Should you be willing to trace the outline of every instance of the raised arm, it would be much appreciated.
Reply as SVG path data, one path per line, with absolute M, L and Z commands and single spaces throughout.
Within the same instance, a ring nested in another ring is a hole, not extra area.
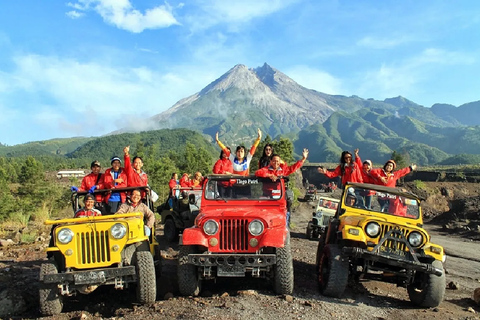
M 230 156 L 230 152 L 225 146 L 219 139 L 218 136 L 219 136 L 218 132 L 216 132 L 215 139 L 217 143 L 221 149 L 227 156 L 228 157 Z
M 262 135 L 261 131 L 258 127 L 257 132 L 258 135 L 257 138 L 254 142 L 249 152 L 252 156 L 253 156 L 259 143 L 260 143 Z

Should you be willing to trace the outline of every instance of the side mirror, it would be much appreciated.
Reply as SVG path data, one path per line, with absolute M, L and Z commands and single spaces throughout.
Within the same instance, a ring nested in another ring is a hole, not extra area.
M 188 200 L 189 204 L 195 205 L 194 204 L 196 203 L 196 199 L 195 194 L 191 194 L 188 196 Z

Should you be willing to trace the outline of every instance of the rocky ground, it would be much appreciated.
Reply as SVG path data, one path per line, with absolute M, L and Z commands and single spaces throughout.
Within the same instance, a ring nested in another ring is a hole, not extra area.
M 116 291 L 110 287 L 101 287 L 88 296 L 80 295 L 66 299 L 63 313 L 54 319 L 98 319 L 102 318 L 129 319 L 173 318 L 182 319 L 340 319 L 479 319 L 480 306 L 472 300 L 473 289 L 480 287 L 479 218 L 479 196 L 478 185 L 458 183 L 435 183 L 422 186 L 410 185 L 406 186 L 426 198 L 425 211 L 428 220 L 427 227 L 432 235 L 432 241 L 444 246 L 448 257 L 445 265 L 447 274 L 447 287 L 445 300 L 438 308 L 424 309 L 412 307 L 405 289 L 374 281 L 350 284 L 341 299 L 328 298 L 319 294 L 315 278 L 315 255 L 318 242 L 305 239 L 305 228 L 311 217 L 313 202 L 300 202 L 292 216 L 293 224 L 291 238 L 295 275 L 295 287 L 292 296 L 276 296 L 267 282 L 260 279 L 221 279 L 214 283 L 206 283 L 201 297 L 179 297 L 177 288 L 176 265 L 177 245 L 165 243 L 160 227 L 159 232 L 164 260 L 162 276 L 158 280 L 158 301 L 152 306 L 147 307 L 134 304 L 136 293 L 129 291 Z M 0 318 L 38 318 L 38 272 L 45 255 L 43 250 L 47 245 L 47 238 L 46 234 L 35 243 L 28 245 L 15 244 L 0 248 Z

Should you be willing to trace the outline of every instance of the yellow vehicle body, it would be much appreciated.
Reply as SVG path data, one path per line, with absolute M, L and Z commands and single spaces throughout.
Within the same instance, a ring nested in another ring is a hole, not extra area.
M 74 235 L 71 242 L 65 244 L 55 241 L 55 246 L 47 248 L 47 252 L 59 252 L 65 257 L 65 268 L 84 269 L 108 267 L 122 262 L 122 251 L 127 245 L 142 242 L 148 240 L 144 233 L 143 213 L 132 213 L 102 216 L 97 216 L 56 220 L 46 220 L 45 225 L 56 225 L 52 235 L 56 240 L 60 231 L 66 228 L 70 229 Z M 120 239 L 116 239 L 110 234 L 111 227 L 116 224 L 123 224 L 127 229 L 126 235 Z
M 339 297 L 343 292 L 350 278 L 358 279 L 362 278 L 394 283 L 398 286 L 406 287 L 411 301 L 418 306 L 427 307 L 438 306 L 443 299 L 445 288 L 445 273 L 443 265 L 446 257 L 443 247 L 432 243 L 430 235 L 424 228 L 421 207 L 421 199 L 415 195 L 404 190 L 369 184 L 347 183 L 343 192 L 339 206 L 327 229 L 325 236 L 320 239 L 317 251 L 317 267 L 320 292 L 328 296 Z

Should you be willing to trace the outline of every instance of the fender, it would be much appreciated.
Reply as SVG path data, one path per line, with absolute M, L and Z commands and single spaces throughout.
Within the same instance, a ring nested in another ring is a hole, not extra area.
M 262 238 L 262 240 L 259 244 L 260 247 L 283 247 L 285 246 L 285 242 L 289 231 L 285 228 L 278 228 L 274 229 L 267 229 L 265 233 Z
M 208 241 L 206 236 L 200 228 L 196 227 L 191 227 L 193 228 L 188 228 L 183 231 L 182 240 L 182 245 L 200 245 L 206 247 L 208 247 Z

